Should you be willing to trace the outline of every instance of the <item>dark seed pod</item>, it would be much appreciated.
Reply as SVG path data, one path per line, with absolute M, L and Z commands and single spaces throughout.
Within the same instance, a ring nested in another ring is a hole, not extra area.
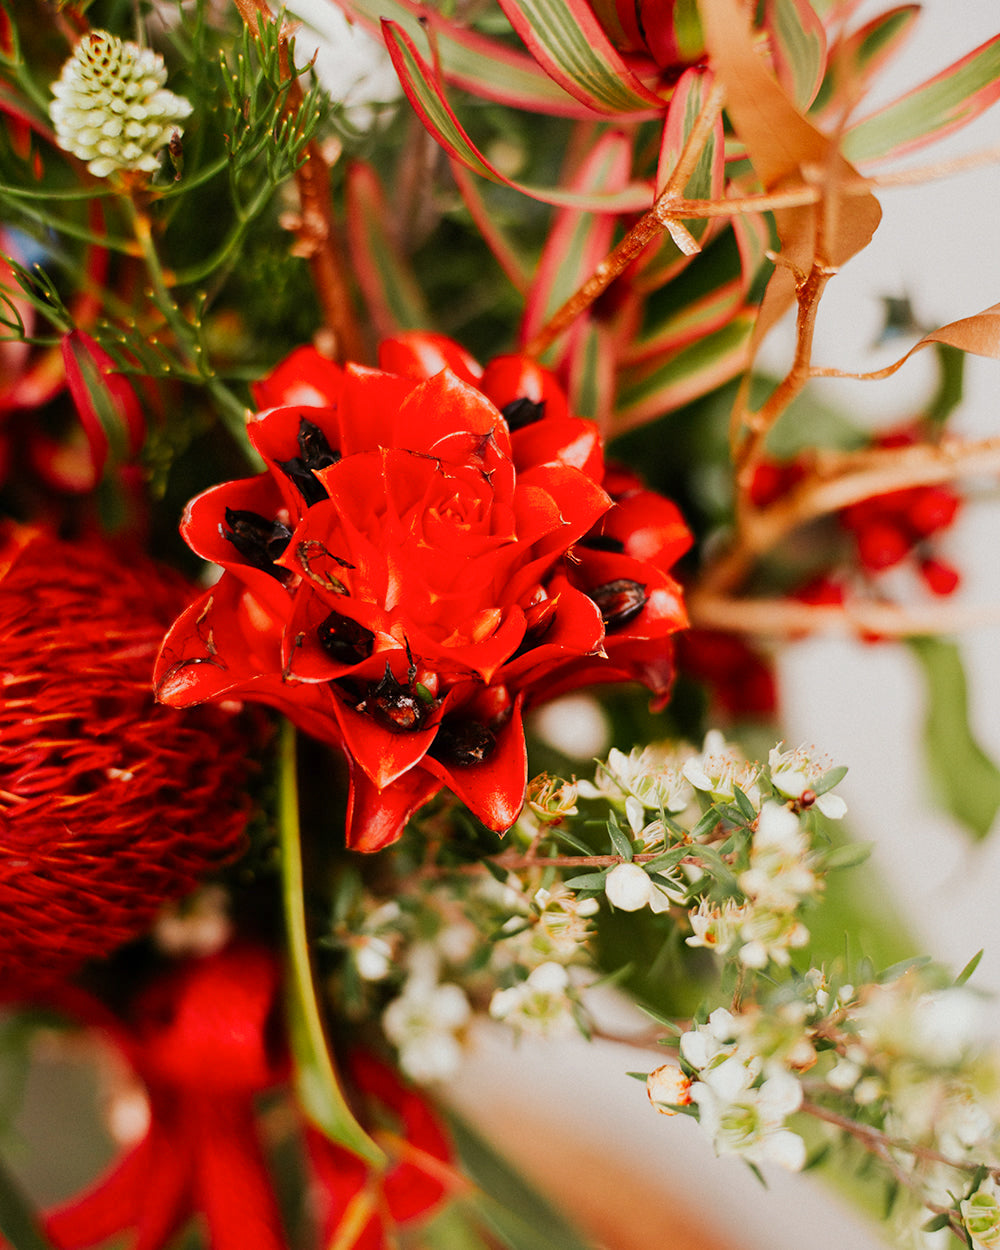
M 489 757 L 496 745 L 496 736 L 485 724 L 473 721 L 453 720 L 441 722 L 430 753 L 439 760 L 461 765 L 472 765 L 482 763 Z
M 611 581 L 589 589 L 585 592 L 598 606 L 607 631 L 626 625 L 640 614 L 648 601 L 646 587 L 634 580 L 622 578 Z
M 288 526 L 277 520 L 269 521 L 259 514 L 248 510 L 237 510 L 226 507 L 225 512 L 225 526 L 222 530 L 223 535 L 252 566 L 270 574 L 281 581 L 287 580 L 290 575 L 289 571 L 273 563 L 283 554 L 291 539 L 292 531 Z
M 508 429 L 512 432 L 539 421 L 544 417 L 545 401 L 535 401 L 523 396 L 509 402 L 500 410 L 507 423 Z
M 319 470 L 333 466 L 341 459 L 340 452 L 333 451 L 322 429 L 301 416 L 297 440 L 301 455 L 285 461 L 277 461 L 278 466 L 295 485 L 309 507 L 329 497 L 328 493 L 315 474 Z
M 402 684 L 395 677 L 387 660 L 384 675 L 377 684 L 370 686 L 367 695 L 357 709 L 368 713 L 385 727 L 395 732 L 411 732 L 422 729 L 431 705 L 419 697 L 410 684 Z
M 356 664 L 367 658 L 372 654 L 374 643 L 374 633 L 353 619 L 332 611 L 317 628 L 317 637 L 322 648 L 332 659 L 345 664 Z

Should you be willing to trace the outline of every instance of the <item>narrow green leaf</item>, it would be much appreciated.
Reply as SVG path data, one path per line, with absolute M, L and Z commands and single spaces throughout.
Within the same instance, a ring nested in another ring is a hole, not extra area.
M 563 883 L 570 889 L 603 890 L 605 883 L 605 874 L 602 872 L 583 874 L 567 880 Z
M 612 434 L 619 434 L 628 429 L 655 419 L 688 403 L 721 385 L 745 367 L 756 313 L 748 312 L 735 317 L 718 330 L 699 339 L 677 352 L 646 362 L 641 366 L 623 370 L 616 411 L 612 423 Z
M 653 860 L 647 862 L 643 865 L 647 872 L 654 873 L 666 871 L 674 867 L 687 855 L 691 853 L 692 847 L 682 845 L 674 848 Z
M 956 977 L 954 982 L 955 986 L 961 986 L 967 983 L 974 973 L 982 959 L 985 951 L 981 948 L 968 962 Z
M 930 1233 L 945 1229 L 950 1226 L 951 1217 L 945 1211 L 933 1216 L 920 1226 L 922 1231 Z
M 51 1242 L 45 1237 L 40 1223 L 26 1195 L 17 1181 L 8 1170 L 5 1164 L 0 1160 L 0 1233 L 13 1250 L 53 1250 Z
M 836 848 L 823 858 L 823 868 L 829 871 L 854 867 L 864 863 L 870 857 L 872 848 L 871 844 L 851 843 Z
M 963 397 L 966 354 L 955 346 L 936 342 L 933 349 L 937 358 L 939 377 L 936 391 L 923 413 L 928 420 L 937 425 L 943 424 L 951 415 L 961 402 Z
M 607 830 L 614 853 L 627 861 L 631 861 L 633 857 L 633 847 L 630 839 L 621 828 L 616 818 L 613 814 L 607 822 Z
M 875 978 L 879 984 L 887 984 L 899 978 L 909 971 L 930 965 L 932 961 L 931 956 L 916 956 L 899 961 L 885 969 Z
M 757 811 L 750 799 L 742 790 L 739 786 L 734 786 L 734 796 L 736 805 L 742 815 L 748 822 L 756 819 Z
M 923 667 L 927 694 L 924 741 L 928 770 L 932 784 L 944 809 L 961 822 L 973 837 L 980 840 L 988 834 L 1000 809 L 1000 771 L 979 745 L 970 726 L 967 685 L 962 659 L 956 644 L 935 638 L 916 638 L 909 640 L 910 649 Z
M 821 776 L 811 788 L 818 797 L 833 789 L 847 774 L 848 770 L 847 766 L 838 766 L 829 770 Z
M 352 1151 L 373 1167 L 385 1166 L 385 1155 L 355 1118 L 340 1087 L 324 1033 L 310 963 L 304 901 L 296 770 L 295 731 L 288 720 L 282 725 L 279 764 L 279 831 L 282 873 L 282 891 L 289 955 L 287 1006 L 294 1071 L 294 1082 L 299 1106 L 310 1121 L 334 1142 Z
M 551 836 L 579 851 L 585 855 L 589 855 L 593 853 L 593 848 L 589 846 L 583 841 L 562 827 L 550 827 L 547 832 Z

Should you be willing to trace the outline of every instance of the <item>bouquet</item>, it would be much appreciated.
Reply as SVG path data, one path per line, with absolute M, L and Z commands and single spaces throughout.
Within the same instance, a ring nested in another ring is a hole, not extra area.
M 973 733 L 956 633 L 978 621 L 959 601 L 948 533 L 973 489 L 1000 471 L 1000 440 L 956 432 L 966 354 L 1000 358 L 1000 304 L 934 327 L 903 298 L 887 299 L 884 335 L 900 352 L 874 372 L 825 364 L 815 345 L 824 294 L 879 230 L 881 194 L 997 159 L 994 151 L 943 162 L 932 150 L 1000 97 L 1000 33 L 886 103 L 879 83 L 920 18 L 917 5 L 863 6 L 856 0 L 472 0 L 299 0 L 279 10 L 264 0 L 0 0 L 0 895 L 6 920 L 0 940 L 0 1236 L 16 1250 L 203 1245 L 209 1250 L 562 1250 L 656 1244 L 663 1226 L 616 1218 L 613 1179 L 560 1210 L 546 1177 L 518 1171 L 454 1091 L 484 1038 L 600 1041 L 664 1139 L 689 1127 L 759 1176 L 814 1170 L 882 1217 L 897 1246 L 1000 1246 L 1000 1054 L 980 1025 L 974 956 L 960 972 L 924 958 L 848 830 L 839 786 L 850 762 L 786 739 L 778 664 L 783 644 L 831 633 L 914 654 L 928 686 L 927 761 L 946 811 L 981 840 L 1000 809 L 1000 773 Z M 36 1142 L 41 1157 L 73 1148 L 85 1161 L 81 1181 L 55 1197 L 36 1185 L 29 1075 L 46 1056 L 74 1057 L 101 1089 L 93 1125 Z M 904 415 L 865 425 L 816 381 L 892 376 L 917 353 L 932 365 L 927 393 Z

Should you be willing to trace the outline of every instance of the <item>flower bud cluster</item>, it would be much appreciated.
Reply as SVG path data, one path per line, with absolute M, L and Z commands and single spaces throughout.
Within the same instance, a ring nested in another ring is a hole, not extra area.
M 163 59 L 157 53 L 98 29 L 81 38 L 64 67 L 59 80 L 52 85 L 54 98 L 50 110 L 59 146 L 86 162 L 89 172 L 101 178 L 119 171 L 155 172 L 159 168 L 161 151 L 180 130 L 178 123 L 192 113 L 191 103 L 164 88 L 167 72 Z

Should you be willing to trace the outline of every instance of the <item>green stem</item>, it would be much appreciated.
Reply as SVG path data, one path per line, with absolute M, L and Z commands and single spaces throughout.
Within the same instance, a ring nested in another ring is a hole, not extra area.
M 279 829 L 282 871 L 282 892 L 289 960 L 288 1015 L 295 1070 L 295 1084 L 299 1102 L 308 1119 L 336 1143 L 348 1149 L 374 1167 L 385 1167 L 386 1156 L 357 1122 L 340 1087 L 325 1036 L 310 965 L 304 898 L 296 767 L 295 728 L 286 720 L 281 731 L 279 765 Z

